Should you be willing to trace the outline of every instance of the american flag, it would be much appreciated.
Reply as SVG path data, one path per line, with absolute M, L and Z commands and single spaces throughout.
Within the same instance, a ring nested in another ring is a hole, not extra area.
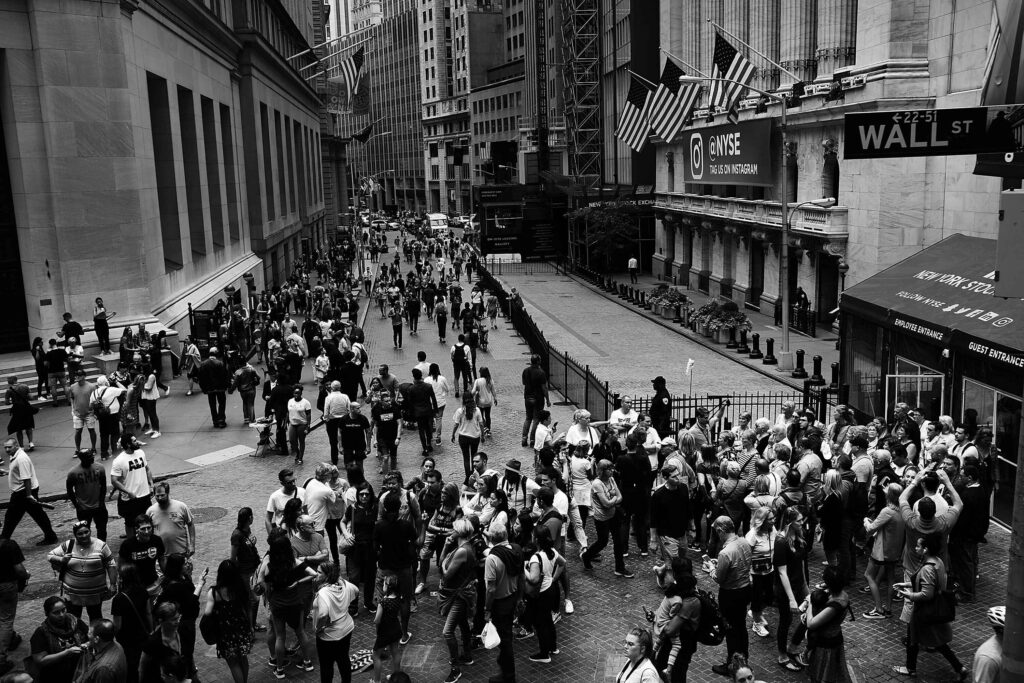
M 631 79 L 631 86 L 615 132 L 615 136 L 626 143 L 630 148 L 637 152 L 641 151 L 646 143 L 650 131 L 649 114 L 652 95 L 650 88 L 634 75 Z
M 349 94 L 350 98 L 357 90 L 359 85 L 361 68 L 364 61 L 364 48 L 360 47 L 357 51 L 343 61 L 339 64 L 340 76 L 335 76 L 328 80 L 333 83 L 344 83 Z
M 711 79 L 727 79 L 732 82 L 717 80 L 712 80 L 709 104 L 713 107 L 716 103 L 728 111 L 733 111 L 746 90 L 746 86 L 755 74 L 756 68 L 716 31 Z
M 658 87 L 651 100 L 650 113 L 650 126 L 661 139 L 670 143 L 683 127 L 685 121 L 695 106 L 701 87 L 696 84 L 691 84 L 684 88 L 680 86 L 679 77 L 686 74 L 669 59 L 665 63 Z
M 371 123 L 358 133 L 352 135 L 352 139 L 365 144 L 371 136 L 372 129 L 374 124 Z

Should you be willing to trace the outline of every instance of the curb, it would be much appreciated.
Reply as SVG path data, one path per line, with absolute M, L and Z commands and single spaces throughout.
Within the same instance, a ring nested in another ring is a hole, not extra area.
M 788 387 L 803 392 L 804 386 L 798 382 L 781 376 L 777 373 L 766 370 L 757 365 L 743 362 L 734 353 L 730 353 L 720 345 L 707 342 L 703 337 L 693 334 L 679 325 L 675 325 L 636 307 L 631 303 L 611 295 L 589 282 L 574 274 L 563 271 L 562 274 L 603 297 L 663 327 L 672 331 L 686 339 L 696 343 L 732 361 L 740 366 L 757 372 Z

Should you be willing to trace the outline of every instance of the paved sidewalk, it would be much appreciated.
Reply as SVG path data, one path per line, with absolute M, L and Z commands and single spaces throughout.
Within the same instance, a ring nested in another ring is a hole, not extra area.
M 650 570 L 651 558 L 638 558 L 635 547 L 626 564 L 639 575 L 631 580 L 612 577 L 610 549 L 594 573 L 583 573 L 576 545 L 570 541 L 566 551 L 576 612 L 556 625 L 561 653 L 548 665 L 529 663 L 527 656 L 538 648 L 534 638 L 514 643 L 519 682 L 611 683 L 623 664 L 622 639 L 630 627 L 643 622 L 640 606 L 656 607 L 660 599 Z M 276 484 L 277 471 L 292 464 L 291 457 L 238 457 L 174 478 L 171 496 L 188 503 L 197 519 L 197 572 L 208 565 L 214 574 L 219 561 L 228 556 L 230 536 L 239 506 L 251 506 L 259 516 Z M 529 470 L 531 452 L 518 446 L 523 415 L 519 376 L 527 361 L 528 349 L 503 320 L 491 334 L 491 348 L 477 360 L 492 370 L 500 399 L 493 413 L 494 439 L 483 446 L 499 470 L 512 458 L 519 458 Z M 869 607 L 864 595 L 852 593 L 857 621 L 844 623 L 848 659 L 856 682 L 896 680 L 888 667 L 903 662 L 903 649 L 898 640 L 904 630 L 896 620 L 868 621 L 858 616 Z M 991 634 L 983 616 L 987 606 L 1004 603 L 1009 534 L 994 528 L 981 552 L 983 577 L 977 602 L 960 608 L 953 647 L 968 667 L 973 650 Z M 415 683 L 438 683 L 449 671 L 436 599 L 425 591 L 411 620 L 412 640 L 404 649 L 404 667 Z M 418 350 L 422 349 L 450 375 L 449 349 L 454 337 L 442 347 L 425 317 L 421 322 L 421 335 L 406 338 L 403 350 L 392 349 L 390 325 L 371 310 L 365 324 L 371 367 L 386 361 L 403 382 L 408 378 Z M 28 638 L 42 619 L 41 600 L 59 590 L 45 556 L 49 548 L 34 548 L 39 532 L 27 518 L 14 535 L 26 552 L 26 564 L 33 577 L 19 604 L 16 627 L 26 640 L 11 657 L 17 663 L 28 654 Z M 776 668 L 774 638 L 764 639 L 751 635 L 750 652 L 757 679 L 778 683 L 803 683 L 807 675 Z M 439 467 L 447 479 L 456 479 L 462 471 L 460 450 L 448 440 L 456 399 L 450 398 L 446 412 L 446 435 L 437 451 Z M 716 648 L 700 647 L 691 666 L 688 680 L 703 682 L 726 681 L 709 670 L 725 657 L 725 645 Z M 609 348 L 606 362 L 630 367 L 640 332 L 627 328 L 628 335 L 618 340 L 608 332 L 598 344 Z M 202 681 L 229 682 L 226 666 L 197 635 L 197 660 Z M 326 434 L 322 428 L 310 434 L 304 466 L 296 473 L 300 483 L 311 475 L 317 463 L 328 458 Z M 481 683 L 496 672 L 494 651 L 476 650 L 474 664 L 463 668 L 463 682 Z M 939 655 L 922 653 L 918 679 L 930 683 L 956 680 Z M 275 679 L 266 663 L 266 634 L 259 634 L 251 655 L 250 682 L 269 683 Z M 415 432 L 406 430 L 400 450 L 398 463 L 408 478 L 421 464 Z M 165 411 L 175 424 L 187 424 L 177 413 L 177 405 L 205 411 L 205 401 L 198 397 L 177 401 L 180 392 L 175 385 Z M 369 648 L 375 636 L 371 618 L 357 618 L 351 649 Z M 50 515 L 61 538 L 68 537 L 74 512 L 62 501 Z M 196 429 L 192 445 L 181 446 L 180 458 L 209 450 L 202 440 L 209 435 L 234 432 Z M 286 680 L 310 683 L 320 680 L 320 671 L 306 673 L 291 667 Z M 572 406 L 556 406 L 552 409 L 561 431 L 568 426 Z M 116 553 L 122 521 L 112 519 L 109 544 Z M 371 458 L 367 463 L 367 477 L 377 489 L 381 479 Z M 820 577 L 822 555 L 817 548 L 812 559 L 812 578 Z M 260 522 L 254 527 L 260 552 L 266 549 L 266 535 Z M 766 612 L 773 637 L 778 619 L 774 608 Z M 717 591 L 708 576 L 699 574 L 700 588 Z M 427 589 L 437 586 L 437 569 L 431 565 Z M 229 403 L 229 425 L 241 414 L 236 405 Z M 369 681 L 370 672 L 353 676 L 357 683 Z M 622 317 L 622 309 L 606 301 L 615 313 L 610 317 Z M 251 443 L 253 439 L 243 439 L 239 427 L 236 442 Z M 203 412 L 189 413 L 202 420 Z

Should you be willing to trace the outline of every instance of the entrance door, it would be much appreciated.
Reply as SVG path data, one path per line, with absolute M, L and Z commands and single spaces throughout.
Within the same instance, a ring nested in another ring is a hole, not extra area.
M 0 300 L 0 320 L 5 321 L 0 327 L 0 353 L 27 349 L 29 345 L 28 332 L 28 321 L 14 208 L 7 155 L 2 128 L 0 128 L 0 291 L 4 292 Z
M 752 310 L 759 310 L 760 306 L 760 297 L 763 292 L 764 282 L 764 243 L 760 240 L 751 239 L 749 251 L 749 270 L 748 277 L 749 287 L 747 291 L 746 303 Z
M 821 254 L 818 259 L 817 301 L 815 303 L 818 323 L 830 327 L 836 316 L 833 312 L 838 308 L 838 286 L 839 280 L 838 257 L 828 256 Z
M 885 416 L 891 416 L 896 403 L 905 403 L 913 407 L 922 407 L 929 419 L 937 419 L 938 415 L 944 414 L 944 389 L 945 375 L 933 373 L 921 374 L 898 374 L 886 376 L 885 405 Z

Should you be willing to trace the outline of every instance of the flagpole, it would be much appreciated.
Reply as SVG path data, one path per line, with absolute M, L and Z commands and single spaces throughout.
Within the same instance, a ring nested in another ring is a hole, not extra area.
M 375 25 L 371 25 L 363 28 L 355 30 L 338 37 L 329 39 L 319 44 L 310 47 L 304 50 L 285 58 L 287 62 L 297 58 L 329 44 L 349 39 L 354 35 L 361 33 L 373 27 Z
M 301 72 L 318 65 L 323 61 L 339 55 L 347 49 L 361 45 L 371 40 L 371 38 L 367 38 L 360 41 L 345 45 L 333 52 L 332 52 L 305 66 L 296 70 Z M 337 65 L 331 65 L 326 68 L 328 70 Z
M 679 57 L 659 46 L 659 51 L 663 52 L 670 58 L 679 63 L 686 68 L 691 70 L 697 75 L 704 78 L 708 78 L 707 74 L 694 67 Z
M 800 82 L 800 77 L 769 58 L 761 52 L 757 50 L 750 45 L 708 18 L 707 22 L 711 24 L 715 29 L 720 31 L 729 37 L 738 42 L 773 66 L 777 68 L 791 77 L 796 81 Z
M 632 75 L 649 85 L 653 88 L 657 89 L 659 86 L 651 81 L 643 77 L 629 69 L 626 69 L 627 72 Z

